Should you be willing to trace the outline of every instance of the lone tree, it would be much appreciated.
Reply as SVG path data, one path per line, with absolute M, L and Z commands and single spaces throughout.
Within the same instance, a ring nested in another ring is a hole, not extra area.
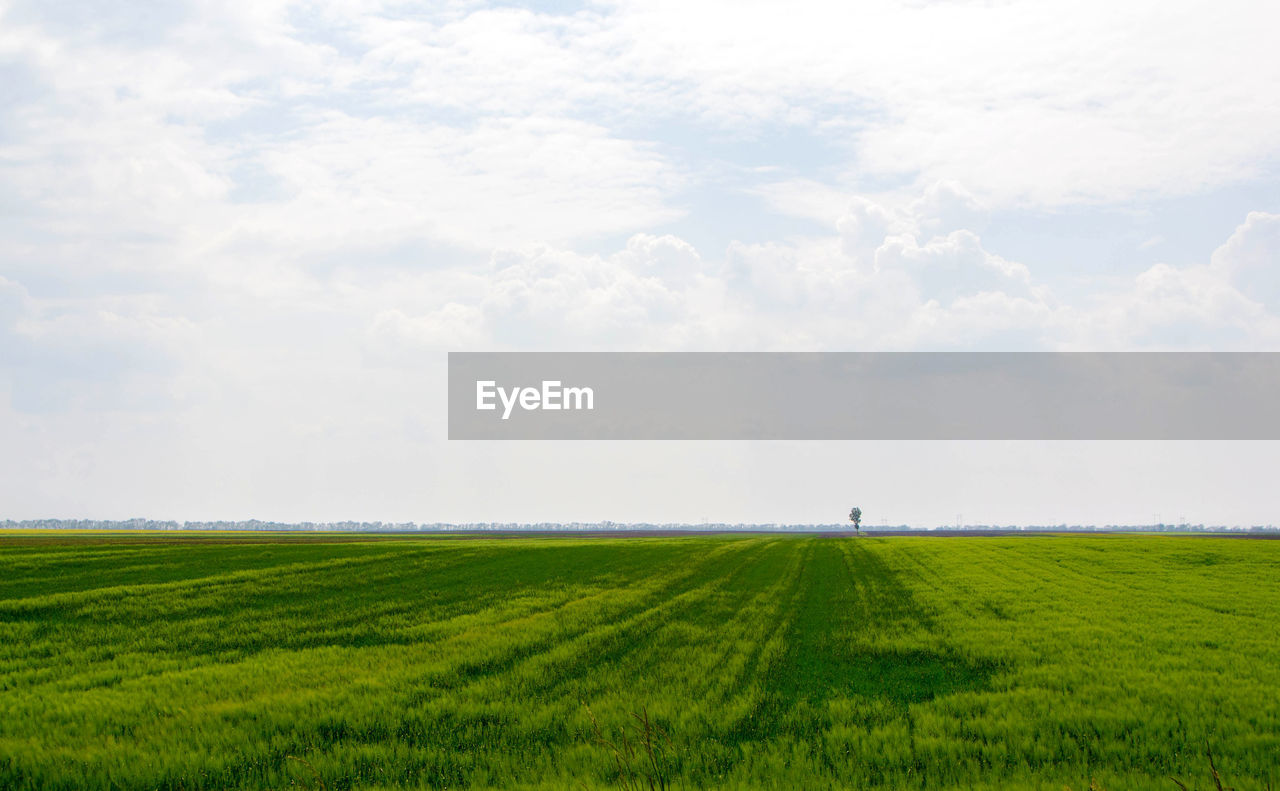
M 856 532 L 860 537 L 860 523 L 862 515 L 861 509 L 855 506 L 850 510 L 849 518 L 853 524 Z

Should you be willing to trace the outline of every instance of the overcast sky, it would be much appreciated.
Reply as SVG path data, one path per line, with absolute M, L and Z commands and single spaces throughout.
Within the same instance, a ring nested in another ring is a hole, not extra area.
M 0 517 L 442 520 L 839 521 L 855 501 L 871 523 L 1151 522 L 1280 523 L 1274 475 L 1280 443 L 450 443 L 445 437 L 445 353 L 450 350 L 1280 350 L 1280 6 L 1265 0 L 735 2 L 437 3 L 254 0 L 0 3 Z

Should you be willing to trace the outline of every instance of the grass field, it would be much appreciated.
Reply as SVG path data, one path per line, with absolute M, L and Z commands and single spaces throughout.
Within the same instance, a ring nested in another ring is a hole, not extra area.
M 752 536 L 595 539 L 420 539 L 233 536 L 68 536 L 0 535 L 0 789 L 438 788 L 1088 788 L 1177 790 L 1171 775 L 1190 787 L 1211 788 L 1206 741 L 1225 783 L 1242 790 L 1280 785 L 1280 542 L 1201 537 L 821 538 Z

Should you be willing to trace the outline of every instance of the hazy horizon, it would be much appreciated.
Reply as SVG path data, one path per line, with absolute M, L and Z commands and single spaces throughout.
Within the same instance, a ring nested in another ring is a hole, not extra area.
M 186 530 L 190 531 L 229 530 L 363 532 L 604 532 L 612 531 L 657 532 L 826 532 L 853 533 L 859 529 L 863 532 L 1070 532 L 1277 532 L 1280 528 L 1273 524 L 1240 525 L 1180 522 L 1155 522 L 1143 524 L 1091 524 L 1069 523 L 1045 524 L 990 524 L 959 521 L 953 524 L 893 524 L 885 522 L 861 525 L 857 530 L 849 522 L 807 523 L 770 522 L 665 522 L 565 521 L 517 522 L 456 522 L 353 520 L 318 522 L 279 522 L 255 519 L 227 520 L 167 520 L 136 517 L 125 520 L 108 520 L 51 518 L 23 520 L 0 519 L 0 529 L 29 530 L 52 529 L 77 530 Z

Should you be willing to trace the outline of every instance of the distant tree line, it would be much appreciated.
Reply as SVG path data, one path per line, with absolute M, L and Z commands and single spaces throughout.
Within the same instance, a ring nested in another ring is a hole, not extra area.
M 280 522 L 256 520 L 226 521 L 179 521 L 135 518 L 125 520 L 49 519 L 0 521 L 0 529 L 32 530 L 45 529 L 76 530 L 136 530 L 159 531 L 197 530 L 214 531 L 415 532 L 615 532 L 708 531 L 773 532 L 848 532 L 851 524 L 693 523 L 547 522 L 525 523 L 506 522 L 432 523 L 370 521 L 311 522 Z M 915 528 L 905 525 L 863 525 L 851 519 L 855 527 L 864 532 L 1050 532 L 1195 532 L 1250 533 L 1280 532 L 1275 525 L 1234 526 L 1207 526 L 1203 524 L 1093 525 L 995 525 L 981 524 L 951 525 L 932 528 Z

